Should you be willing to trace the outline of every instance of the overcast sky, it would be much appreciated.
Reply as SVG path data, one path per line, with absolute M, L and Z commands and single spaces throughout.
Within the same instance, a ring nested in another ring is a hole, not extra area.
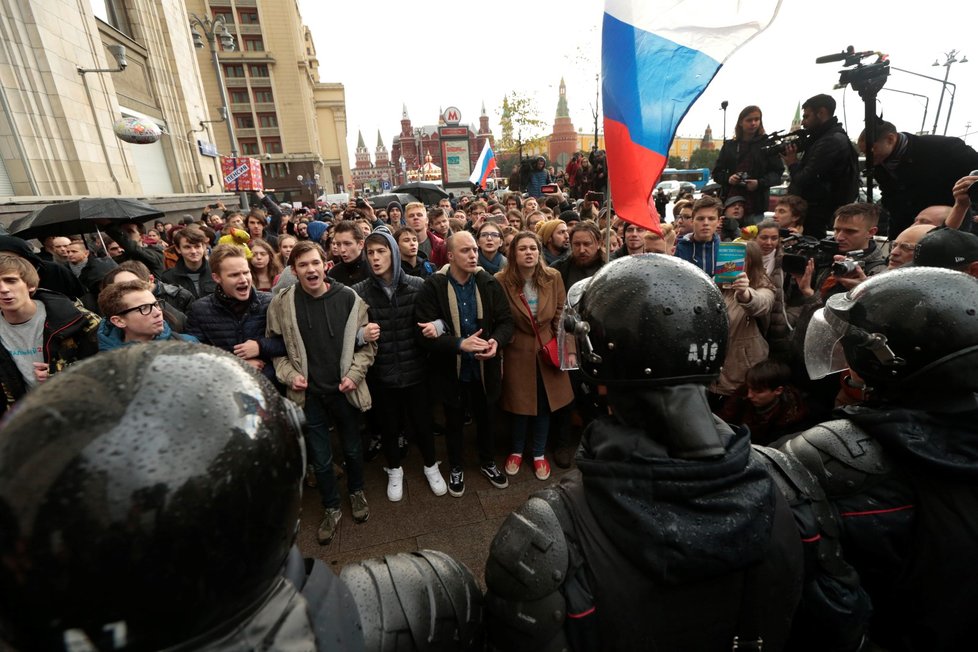
M 498 137 L 500 108 L 503 95 L 515 91 L 532 99 L 541 119 L 551 125 L 557 104 L 560 77 L 566 79 L 568 103 L 575 128 L 592 133 L 603 4 L 600 0 L 564 0 L 558 3 L 526 0 L 420 0 L 410 3 L 399 0 L 359 0 L 352 2 L 297 1 L 305 23 L 311 28 L 319 55 L 321 80 L 345 84 L 350 162 L 360 129 L 372 152 L 380 129 L 386 148 L 399 131 L 402 103 L 406 104 L 414 126 L 436 123 L 439 107 L 457 106 L 464 122 L 476 124 L 484 100 L 493 133 Z M 723 135 L 722 100 L 728 100 L 727 135 L 731 136 L 739 109 L 754 103 L 762 108 L 767 132 L 788 128 L 798 102 L 818 93 L 831 93 L 839 103 L 838 113 L 853 138 L 863 126 L 863 102 L 853 90 L 832 90 L 838 79 L 839 64 L 814 64 L 815 58 L 853 45 L 857 51 L 877 50 L 889 54 L 891 65 L 943 80 L 946 68 L 931 65 L 954 48 L 975 61 L 952 64 L 949 81 L 958 85 L 947 135 L 961 136 L 978 129 L 978 48 L 970 49 L 978 29 L 978 7 L 967 0 L 932 0 L 922 3 L 886 3 L 861 0 L 824 0 L 820 3 L 784 0 L 780 13 L 768 30 L 734 53 L 680 125 L 679 135 L 700 135 L 709 123 L 716 139 Z M 877 111 L 903 131 L 919 131 L 928 100 L 925 130 L 932 130 L 943 83 L 893 71 L 878 99 Z M 943 133 L 950 95 L 944 96 L 938 133 Z M 977 132 L 968 138 L 970 146 L 978 146 Z

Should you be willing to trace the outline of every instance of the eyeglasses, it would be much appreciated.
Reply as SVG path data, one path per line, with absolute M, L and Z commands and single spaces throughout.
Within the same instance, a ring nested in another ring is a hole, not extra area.
M 899 249 L 907 253 L 915 253 L 920 245 L 916 244 L 902 242 L 893 242 L 890 247 L 894 249 Z
M 480 238 L 493 239 L 499 239 L 502 237 L 500 233 L 492 232 L 484 232 L 479 235 Z
M 116 313 L 116 316 L 122 316 L 135 311 L 138 311 L 141 315 L 146 316 L 150 315 L 155 309 L 161 309 L 161 305 L 159 301 L 140 305 Z

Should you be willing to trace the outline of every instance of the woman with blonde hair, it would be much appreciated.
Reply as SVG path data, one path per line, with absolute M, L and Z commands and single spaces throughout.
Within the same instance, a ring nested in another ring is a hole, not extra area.
M 542 260 L 542 245 L 536 233 L 522 231 L 515 236 L 508 251 L 508 265 L 495 276 L 505 290 L 514 319 L 514 336 L 504 350 L 505 371 L 503 375 L 500 407 L 512 414 L 512 451 L 503 468 L 508 475 L 516 475 L 521 468 L 528 426 L 532 433 L 531 451 L 535 476 L 542 481 L 550 477 L 551 470 L 545 452 L 551 414 L 570 404 L 574 397 L 568 373 L 552 365 L 540 349 L 554 339 L 566 299 L 566 293 L 560 273 L 545 266 Z

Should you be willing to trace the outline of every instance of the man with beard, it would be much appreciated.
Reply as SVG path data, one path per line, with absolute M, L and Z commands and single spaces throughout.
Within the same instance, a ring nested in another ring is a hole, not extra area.
M 570 248 L 570 255 L 550 265 L 561 274 L 565 288 L 569 288 L 577 282 L 594 275 L 604 264 L 600 231 L 593 222 L 579 222 L 569 230 Z
M 284 340 L 283 352 L 274 359 L 275 375 L 287 388 L 287 396 L 305 411 L 311 460 L 325 512 L 317 532 L 317 540 L 322 545 L 328 545 L 336 534 L 342 514 L 333 463 L 329 427 L 333 423 L 343 449 L 352 517 L 355 523 L 363 523 L 369 518 L 369 510 L 364 492 L 363 457 L 359 428 L 359 412 L 371 409 L 372 399 L 365 378 L 376 354 L 377 346 L 373 332 L 367 334 L 368 306 L 353 290 L 328 278 L 325 269 L 325 254 L 319 245 L 311 242 L 299 242 L 290 256 L 290 265 L 298 281 L 275 296 L 269 309 L 268 336 Z
M 802 106 L 802 125 L 806 132 L 810 132 L 812 139 L 805 150 L 804 157 L 799 157 L 795 144 L 788 144 L 782 157 L 788 168 L 791 178 L 787 194 L 801 196 L 809 204 L 806 219 L 806 232 L 819 239 L 824 238 L 836 209 L 857 199 L 859 183 L 857 159 L 858 155 L 845 131 L 835 116 L 836 100 L 829 95 L 819 94 L 808 99 Z
M 219 245 L 213 249 L 209 260 L 212 278 L 216 285 L 213 293 L 194 302 L 188 313 L 185 333 L 196 338 L 202 343 L 212 345 L 234 354 L 270 379 L 275 376 L 270 363 L 274 357 L 284 355 L 285 351 L 281 338 L 266 337 L 266 314 L 271 298 L 271 293 L 257 291 L 254 287 L 248 262 L 242 249 L 233 245 Z

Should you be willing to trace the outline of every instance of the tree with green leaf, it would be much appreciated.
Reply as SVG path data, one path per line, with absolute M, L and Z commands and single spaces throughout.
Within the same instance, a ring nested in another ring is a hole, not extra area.
M 681 169 L 686 168 L 681 157 L 674 155 L 668 157 L 668 162 L 667 167 L 673 169 Z
M 690 168 L 705 168 L 712 169 L 714 167 L 719 154 L 719 150 L 713 149 L 704 149 L 698 148 L 691 154 L 689 165 Z
M 497 143 L 497 149 L 504 151 L 517 151 L 524 147 L 542 145 L 546 139 L 547 123 L 539 118 L 539 113 L 531 99 L 517 92 L 513 91 L 503 98 L 500 121 L 501 127 L 501 137 Z

